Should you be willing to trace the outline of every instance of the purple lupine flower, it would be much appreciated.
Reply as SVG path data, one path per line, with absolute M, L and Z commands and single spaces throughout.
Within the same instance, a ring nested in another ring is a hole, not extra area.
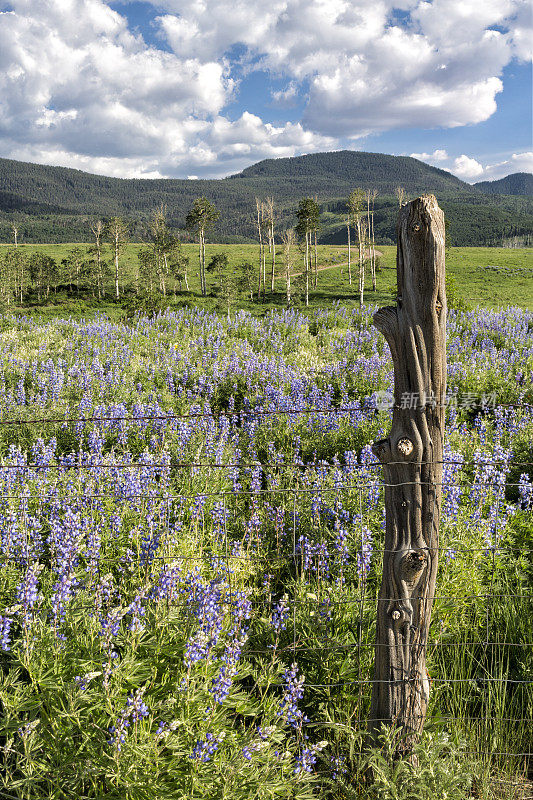
M 313 767 L 317 759 L 317 754 L 327 746 L 327 742 L 323 741 L 313 745 L 304 745 L 301 750 L 296 759 L 296 763 L 294 771 L 296 775 L 305 772 L 310 773 L 313 771 Z
M 287 595 L 284 595 L 273 608 L 271 618 L 271 624 L 277 635 L 279 635 L 281 631 L 286 629 L 286 624 L 289 614 L 288 599 Z
M 309 569 L 312 563 L 312 558 L 315 549 L 313 544 L 306 535 L 303 534 L 298 537 L 296 551 L 301 553 L 301 560 L 302 570 L 305 571 Z
M 238 629 L 242 628 L 244 622 L 250 619 L 252 608 L 249 598 L 246 592 L 242 591 L 234 591 L 231 596 L 231 605 L 233 625 L 232 628 L 232 633 L 235 633 Z
M 25 624 L 31 621 L 33 614 L 33 610 L 38 602 L 38 593 L 37 589 L 38 581 L 38 576 L 42 568 L 40 564 L 34 564 L 28 567 L 23 578 L 17 588 L 16 594 L 17 600 L 22 606 L 22 618 Z
M 288 724 L 294 728 L 300 728 L 307 718 L 303 712 L 298 707 L 298 701 L 303 698 L 305 677 L 302 675 L 298 677 L 298 667 L 295 662 L 290 667 L 285 670 L 283 678 L 283 693 L 278 712 L 278 716 L 283 717 Z
M 133 600 L 128 607 L 127 614 L 131 616 L 131 621 L 127 628 L 135 633 L 143 632 L 144 626 L 141 621 L 141 618 L 145 616 L 146 610 L 141 601 L 145 599 L 146 591 L 142 588 L 135 596 Z
M 519 504 L 521 509 L 526 510 L 533 507 L 533 483 L 526 472 L 520 475 L 519 484 Z
M 120 712 L 116 724 L 109 727 L 110 736 L 109 741 L 119 753 L 126 739 L 127 730 L 132 722 L 136 723 L 149 715 L 149 710 L 143 699 L 145 687 L 141 687 L 133 693 L 130 693 L 127 698 L 126 705 Z
M 453 451 L 447 443 L 444 448 L 443 457 L 443 477 L 442 481 L 443 489 L 443 518 L 451 521 L 456 522 L 459 511 L 459 503 L 462 492 L 462 488 L 459 484 L 458 479 L 462 467 L 463 457 L 461 453 Z
M 239 637 L 234 638 L 226 648 L 222 657 L 222 665 L 217 675 L 213 680 L 209 690 L 213 696 L 215 703 L 221 704 L 229 694 L 233 678 L 237 672 L 237 665 L 244 645 L 247 639 L 247 634 L 241 631 Z
M 70 601 L 74 593 L 75 589 L 79 584 L 72 572 L 61 574 L 59 581 L 56 582 L 51 597 L 51 606 L 55 629 L 64 620 L 67 605 Z
M 205 740 L 198 740 L 192 751 L 190 758 L 203 763 L 207 763 L 218 749 L 218 746 L 225 736 L 225 732 L 222 732 L 216 736 L 209 732 L 205 736 Z
M 343 775 L 347 774 L 346 758 L 342 756 L 338 756 L 336 757 L 332 757 L 331 760 L 332 777 L 335 781 L 339 779 Z
M 0 616 L 0 649 L 6 651 L 10 651 L 10 631 L 12 624 L 12 618 L 8 616 Z
M 222 627 L 224 615 L 221 590 L 216 581 L 212 581 L 207 587 L 200 583 L 198 576 L 189 575 L 185 581 L 189 589 L 189 603 L 197 602 L 197 608 L 192 612 L 200 623 L 200 628 L 188 641 L 185 648 L 184 661 L 188 668 L 194 663 L 207 658 L 218 640 Z
M 75 676 L 74 681 L 76 685 L 81 691 L 85 691 L 91 681 L 98 677 L 102 675 L 102 671 L 94 671 L 81 676 Z
M 335 524 L 335 535 L 334 546 L 336 553 L 336 557 L 341 568 L 347 564 L 349 557 L 349 550 L 347 542 L 348 536 L 348 530 L 343 526 L 341 526 L 339 521 L 337 520 Z
M 328 559 L 329 555 L 328 553 L 327 546 L 324 542 L 315 546 L 316 564 L 315 571 L 324 577 L 327 577 L 329 574 L 329 566 Z
M 178 584 L 182 581 L 181 566 L 178 560 L 169 564 L 165 564 L 161 569 L 159 575 L 152 591 L 152 595 L 156 600 L 160 600 L 164 599 L 171 603 L 176 593 Z
M 362 580 L 367 574 L 370 567 L 373 549 L 372 542 L 372 533 L 368 527 L 363 526 L 361 533 L 361 547 L 356 556 L 357 570 L 360 579 Z

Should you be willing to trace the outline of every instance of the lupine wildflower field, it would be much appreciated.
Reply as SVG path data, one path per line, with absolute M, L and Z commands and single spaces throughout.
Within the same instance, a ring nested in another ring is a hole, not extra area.
M 0 488 L 0 797 L 5 798 L 188 798 L 404 798 L 521 797 L 533 716 L 531 627 L 533 556 L 533 313 L 516 308 L 450 312 L 448 329 L 449 391 L 440 563 L 428 653 L 431 703 L 417 764 L 391 763 L 386 736 L 381 750 L 365 751 L 363 739 L 371 692 L 375 615 L 383 542 L 384 508 L 380 472 L 369 445 L 389 432 L 391 411 L 378 407 L 375 393 L 392 388 L 392 365 L 387 345 L 370 324 L 374 308 L 348 309 L 338 305 L 306 315 L 296 311 L 270 311 L 261 319 L 240 311 L 229 320 L 196 308 L 130 321 L 4 318 L 0 334 Z M 369 762 L 375 775 L 371 785 L 363 779 Z

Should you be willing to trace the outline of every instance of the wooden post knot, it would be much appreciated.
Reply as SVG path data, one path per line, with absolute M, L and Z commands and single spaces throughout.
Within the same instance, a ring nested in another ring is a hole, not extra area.
M 407 457 L 413 453 L 414 447 L 413 443 L 410 439 L 406 437 L 401 437 L 398 441 L 396 446 L 398 451 L 402 456 Z
M 404 578 L 411 578 L 418 573 L 420 573 L 426 564 L 427 559 L 426 554 L 420 551 L 410 551 L 403 556 L 401 560 L 401 567 Z
M 393 620 L 396 621 L 398 621 L 401 617 L 401 612 L 397 610 L 394 610 L 391 615 Z
M 421 226 L 417 223 L 415 223 L 412 227 L 413 231 L 417 232 L 419 231 Z

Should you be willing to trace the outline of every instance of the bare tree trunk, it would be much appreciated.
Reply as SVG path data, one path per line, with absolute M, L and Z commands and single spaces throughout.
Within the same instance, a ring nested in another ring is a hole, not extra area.
M 271 255 L 271 278 L 270 282 L 271 286 L 271 292 L 274 293 L 275 283 L 275 252 L 274 229 L 274 201 L 272 197 L 267 198 L 266 204 L 268 217 L 269 248 L 269 252 Z
M 203 283 L 202 260 L 202 251 L 201 234 L 200 230 L 198 234 L 199 238 L 198 240 L 199 250 L 199 269 L 200 285 L 200 289 L 202 296 L 204 292 L 203 287 Z
M 114 252 L 115 274 L 115 291 L 116 299 L 119 299 L 119 235 L 117 230 L 115 237 L 114 246 Z
M 263 298 L 263 302 L 265 302 L 266 296 L 266 264 L 267 250 L 265 242 L 263 245 L 263 261 L 262 270 Z
M 94 236 L 95 242 L 96 266 L 97 290 L 98 299 L 102 299 L 103 291 L 102 254 L 102 238 L 104 234 L 104 223 L 100 220 L 98 220 L 91 224 L 91 230 Z
M 372 250 L 371 255 L 371 265 L 372 279 L 373 291 L 376 291 L 376 259 L 375 246 L 374 223 L 374 205 L 375 199 L 377 195 L 377 190 L 374 189 L 372 193 L 371 221 L 371 246 Z
M 348 251 L 348 263 L 349 285 L 353 284 L 352 283 L 351 260 L 351 248 L 350 225 L 350 219 L 348 216 L 347 223 L 347 229 Z
M 256 200 L 257 222 L 258 229 L 259 247 L 259 264 L 258 287 L 258 303 L 261 298 L 261 292 L 263 285 L 263 249 L 262 226 L 262 213 L 263 209 L 262 204 L 257 197 Z
M 318 261 L 317 240 L 317 234 L 314 230 L 314 288 L 317 288 L 318 280 Z
M 306 231 L 306 240 L 305 263 L 305 270 L 306 290 L 305 301 L 307 307 L 309 304 L 309 249 L 310 251 L 309 245 L 309 241 L 310 233 Z
M 294 230 L 288 229 L 282 236 L 285 267 L 286 293 L 287 306 L 290 306 L 291 298 L 291 279 L 292 257 L 292 250 L 295 240 Z
M 274 222 L 272 216 L 270 223 L 270 231 L 271 253 L 271 292 L 274 293 L 275 287 L 275 276 L 276 254 L 275 244 L 274 237 Z M 273 208 L 272 213 L 273 215 Z
M 370 214 L 370 205 L 372 196 L 372 192 L 369 188 L 366 192 L 367 209 L 366 220 L 366 240 L 364 253 L 366 258 L 367 256 L 370 267 L 371 275 L 373 276 L 372 262 L 371 245 L 370 233 L 371 229 Z
M 364 252 L 363 229 L 361 217 L 359 214 L 357 220 L 358 247 L 359 253 L 359 268 L 358 272 L 359 276 L 359 294 L 360 306 L 363 306 L 364 284 Z
M 202 228 L 200 231 L 200 250 L 201 272 L 201 290 L 202 296 L 206 296 L 207 292 L 206 278 L 205 263 L 205 233 Z
M 378 309 L 373 322 L 386 339 L 391 349 L 395 376 L 393 421 L 389 437 L 374 443 L 372 450 L 384 467 L 386 522 L 382 583 L 378 603 L 374 680 L 372 694 L 370 731 L 375 736 L 382 723 L 399 726 L 406 735 L 400 746 L 400 753 L 409 751 L 424 725 L 429 695 L 425 656 L 437 576 L 446 382 L 446 350 L 445 237 L 444 216 L 434 196 L 426 195 L 401 207 L 399 214 L 397 268 L 398 306 Z

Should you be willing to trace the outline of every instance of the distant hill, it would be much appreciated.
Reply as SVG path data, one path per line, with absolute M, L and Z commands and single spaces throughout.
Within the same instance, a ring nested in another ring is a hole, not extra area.
M 490 194 L 498 194 L 520 196 L 533 197 L 533 174 L 521 172 L 507 175 L 502 179 L 491 181 L 483 181 L 475 184 L 476 188 L 485 193 Z
M 449 243 L 480 245 L 500 242 L 503 237 L 533 233 L 533 203 L 528 197 L 489 196 L 445 171 L 411 158 L 353 151 L 338 151 L 291 158 L 264 160 L 233 176 L 217 180 L 149 179 L 123 179 L 94 175 L 78 170 L 0 159 L 0 241 L 10 241 L 11 221 L 18 220 L 20 241 L 37 242 L 89 241 L 91 219 L 119 215 L 129 219 L 134 239 L 142 239 L 151 212 L 161 204 L 166 206 L 171 225 L 176 229 L 183 229 L 186 214 L 195 197 L 205 195 L 218 207 L 222 216 L 211 238 L 220 242 L 255 240 L 255 197 L 273 196 L 276 204 L 278 232 L 294 224 L 294 211 L 303 196 L 317 196 L 322 208 L 321 241 L 344 241 L 346 201 L 349 192 L 357 186 L 377 189 L 375 226 L 378 242 L 394 242 L 397 212 L 396 187 L 403 186 L 409 198 L 427 192 L 435 193 L 449 220 Z
M 402 186 L 408 193 L 417 194 L 429 191 L 437 193 L 462 191 L 471 192 L 471 187 L 448 172 L 434 167 L 410 157 L 394 156 L 384 154 L 345 150 L 287 158 L 264 160 L 253 165 L 227 180 L 253 179 L 295 181 L 304 180 L 314 185 L 344 185 L 352 187 L 356 185 L 366 188 L 376 188 L 382 194 L 393 195 L 397 186 Z

